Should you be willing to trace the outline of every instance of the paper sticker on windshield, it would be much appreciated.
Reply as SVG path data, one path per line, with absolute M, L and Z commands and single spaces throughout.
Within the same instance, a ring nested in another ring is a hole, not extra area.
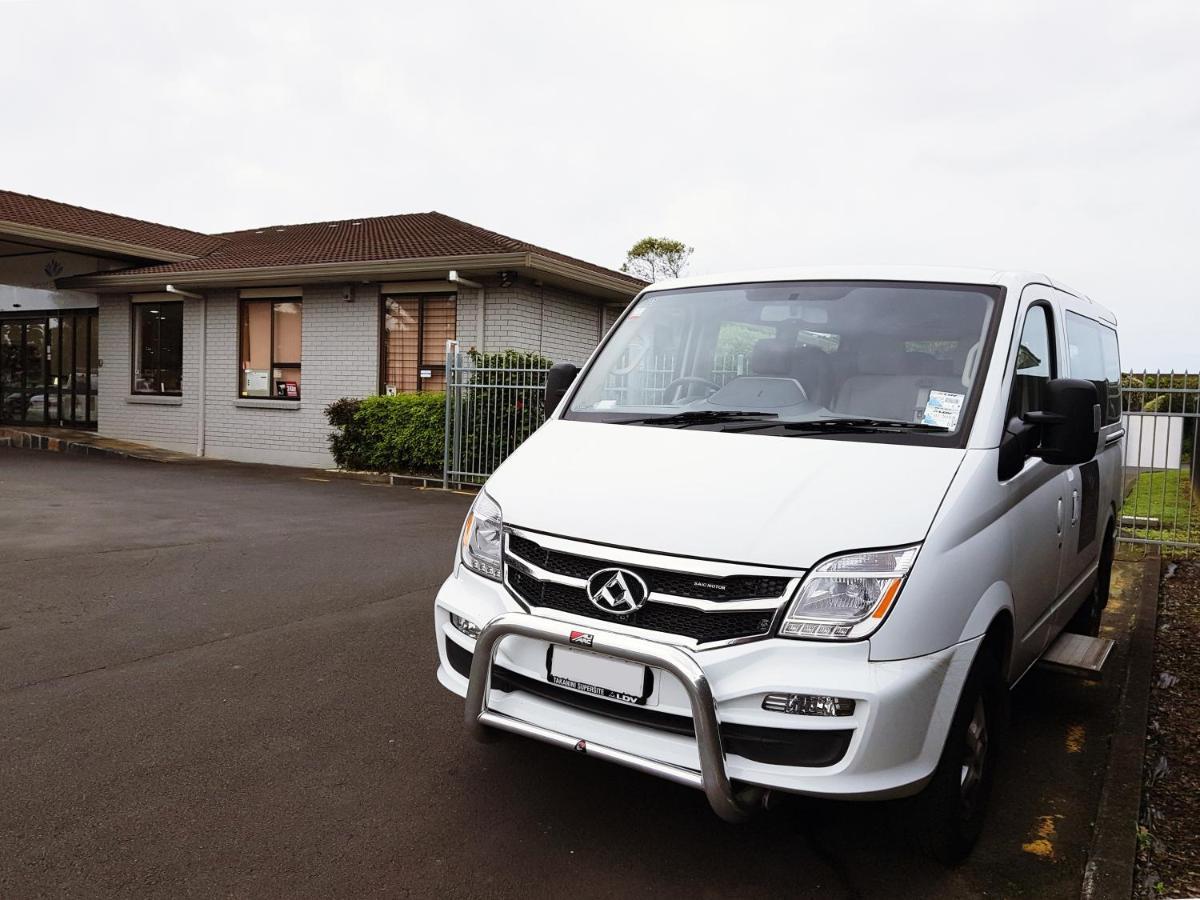
M 931 390 L 927 402 L 921 422 L 923 424 L 943 427 L 949 430 L 955 430 L 960 415 L 964 398 L 963 394 L 935 390 Z

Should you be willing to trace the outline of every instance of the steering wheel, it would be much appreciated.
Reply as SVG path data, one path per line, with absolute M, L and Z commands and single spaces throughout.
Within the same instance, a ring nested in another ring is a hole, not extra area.
M 675 379 L 665 386 L 663 390 L 663 398 L 674 397 L 674 391 L 685 385 L 700 384 L 710 389 L 705 396 L 710 396 L 721 389 L 721 386 L 705 378 L 697 376 L 684 376 Z

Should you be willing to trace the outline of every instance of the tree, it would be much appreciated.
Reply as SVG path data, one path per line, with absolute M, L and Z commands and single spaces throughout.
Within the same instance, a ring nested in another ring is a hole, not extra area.
M 691 255 L 694 249 L 680 241 L 664 237 L 646 237 L 634 244 L 627 254 L 627 259 L 621 267 L 621 271 L 650 282 L 681 276 L 687 267 Z

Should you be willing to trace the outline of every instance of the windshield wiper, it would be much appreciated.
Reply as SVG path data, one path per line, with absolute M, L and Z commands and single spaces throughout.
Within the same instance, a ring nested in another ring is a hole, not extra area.
M 732 410 L 692 410 L 673 414 L 637 418 L 618 421 L 616 424 L 656 425 L 683 427 L 694 424 L 719 424 L 727 422 L 738 422 L 750 420 L 769 420 L 761 423 L 762 426 L 777 424 L 778 414 L 769 412 Z
M 951 430 L 943 426 L 909 422 L 901 420 L 879 419 L 863 417 L 842 417 L 809 420 L 762 423 L 750 423 L 743 427 L 725 429 L 731 431 L 748 431 L 774 427 L 797 433 L 850 432 L 872 433 L 908 431 L 922 433 L 946 433 Z

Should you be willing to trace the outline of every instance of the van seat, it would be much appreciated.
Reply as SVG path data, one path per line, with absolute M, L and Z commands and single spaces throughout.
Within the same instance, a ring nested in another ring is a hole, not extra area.
M 752 349 L 749 364 L 750 371 L 755 375 L 795 379 L 801 384 L 807 397 L 825 405 L 831 392 L 833 378 L 831 365 L 825 352 L 819 348 L 806 345 L 798 345 L 786 339 L 765 338 L 756 342 Z
M 961 380 L 952 376 L 931 374 L 926 371 L 929 367 L 926 354 L 906 353 L 900 348 L 874 346 L 861 349 L 858 358 L 858 374 L 847 378 L 839 389 L 834 411 L 844 415 L 863 416 L 913 422 L 921 420 L 931 389 L 962 394 L 964 390 Z

